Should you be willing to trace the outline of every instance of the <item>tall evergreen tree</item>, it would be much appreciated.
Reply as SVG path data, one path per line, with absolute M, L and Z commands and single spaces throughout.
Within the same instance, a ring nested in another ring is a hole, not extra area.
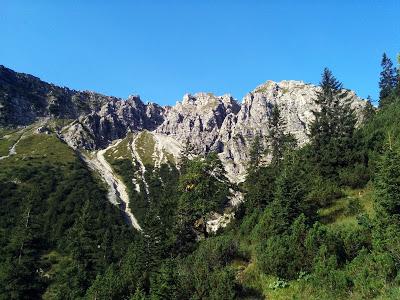
M 178 293 L 179 282 L 178 274 L 176 270 L 176 263 L 172 260 L 165 260 L 157 272 L 152 276 L 151 281 L 151 299 L 178 299 Z
M 39 258 L 41 245 L 40 232 L 40 226 L 36 214 L 34 205 L 39 198 L 39 191 L 35 186 L 21 207 L 20 217 L 12 235 L 10 245 L 6 248 L 10 253 L 11 260 L 7 261 L 6 265 L 2 265 L 6 274 L 5 278 L 0 275 L 4 281 L 0 286 L 0 298 L 19 299 L 28 299 L 37 298 L 44 286 L 44 281 L 41 277 L 38 271 L 42 267 L 39 262 Z
M 160 213 L 155 204 L 151 200 L 147 209 L 143 224 L 143 233 L 141 238 L 141 242 L 142 250 L 144 250 L 142 260 L 143 260 L 146 276 L 146 280 L 149 280 L 150 273 L 158 268 L 162 260 L 166 255 L 167 241 L 166 232 L 167 228 L 164 226 L 163 221 L 160 217 Z
M 398 98 L 400 98 L 400 52 L 397 57 L 398 64 L 397 71 L 397 85 L 395 91 L 395 93 Z
M 380 107 L 390 104 L 394 100 L 390 97 L 396 86 L 398 81 L 397 76 L 396 68 L 394 67 L 392 62 L 390 58 L 384 53 L 382 57 L 381 65 L 382 69 L 380 76 L 379 86 L 380 90 L 380 104 L 379 102 Z
M 270 117 L 268 121 L 269 131 L 268 137 L 270 144 L 270 152 L 272 156 L 272 164 L 275 165 L 282 159 L 285 151 L 289 148 L 294 148 L 296 145 L 296 141 L 293 135 L 289 134 L 285 134 L 284 130 L 285 130 L 286 123 L 281 116 L 281 111 L 276 103 L 272 108 Z
M 306 199 L 307 188 L 306 175 L 300 165 L 299 155 L 294 151 L 290 151 L 285 154 L 285 158 L 283 161 L 281 173 L 276 180 L 276 186 L 274 196 L 274 200 L 271 207 L 273 214 L 277 220 L 275 228 L 278 232 L 282 230 L 286 230 L 298 216 L 303 213 L 308 216 L 314 215 L 313 206 Z
M 397 221 L 400 221 L 400 152 L 393 144 L 390 137 L 389 142 L 381 159 L 379 170 L 375 183 L 378 208 L 382 210 L 388 217 L 395 217 Z
M 320 89 L 317 93 L 316 98 L 314 102 L 319 106 L 319 110 L 313 111 L 315 119 L 310 128 L 310 137 L 312 144 L 312 158 L 322 175 L 328 177 L 336 177 L 339 168 L 347 166 L 351 162 L 354 143 L 353 139 L 356 121 L 354 111 L 351 107 L 347 92 L 343 88 L 341 83 L 334 77 L 329 69 L 325 68 L 322 77 L 320 84 Z
M 372 99 L 371 96 L 368 96 L 367 98 L 367 102 L 365 107 L 363 111 L 363 114 L 364 122 L 366 122 L 372 118 L 375 115 L 376 111 L 376 110 L 372 103 Z
M 180 199 L 179 209 L 180 211 L 179 215 L 180 223 L 185 226 L 192 223 L 196 220 L 201 219 L 203 224 L 202 227 L 204 236 L 207 236 L 206 224 L 208 220 L 208 213 L 219 209 L 225 204 L 229 191 L 229 183 L 223 166 L 216 153 L 209 153 L 204 159 L 199 157 L 192 160 L 186 168 L 186 173 L 181 176 L 180 181 L 180 189 L 182 193 Z
M 256 134 L 252 142 L 250 149 L 249 155 L 250 159 L 249 163 L 248 172 L 249 173 L 255 172 L 260 166 L 260 163 L 262 155 L 264 151 L 264 148 L 262 143 L 261 136 L 260 134 Z
M 187 140 L 180 152 L 179 157 L 180 157 L 179 162 L 179 168 L 181 172 L 181 173 L 185 173 L 186 166 L 188 165 L 189 160 L 195 157 L 197 153 L 196 154 L 196 150 L 193 144 L 188 140 Z

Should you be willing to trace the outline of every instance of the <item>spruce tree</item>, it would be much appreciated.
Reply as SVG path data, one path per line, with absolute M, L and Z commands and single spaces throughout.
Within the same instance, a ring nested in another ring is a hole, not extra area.
M 398 54 L 397 59 L 398 63 L 397 74 L 397 83 L 395 91 L 395 95 L 399 98 L 400 98 L 400 54 Z
M 37 209 L 34 205 L 38 202 L 40 195 L 37 187 L 35 186 L 20 207 L 20 214 L 16 225 L 13 230 L 11 238 L 11 243 L 3 251 L 3 255 L 10 251 L 10 258 L 2 267 L 6 270 L 4 281 L 0 286 L 5 291 L 0 291 L 0 299 L 3 292 L 13 299 L 24 299 L 37 298 L 44 287 L 44 281 L 41 277 L 38 271 L 42 267 L 39 261 L 41 244 L 40 229 L 40 223 L 37 217 Z
M 379 169 L 375 183 L 376 190 L 378 209 L 390 218 L 394 217 L 398 221 L 400 221 L 400 152 L 393 144 L 390 137 L 388 144 L 380 162 Z
M 207 237 L 206 224 L 208 220 L 208 216 L 209 212 L 218 210 L 225 204 L 229 191 L 229 183 L 223 166 L 216 153 L 210 153 L 204 158 L 196 158 L 190 161 L 186 169 L 186 173 L 180 177 L 180 189 L 182 193 L 179 202 L 178 210 L 180 215 L 178 217 L 180 225 L 185 226 L 199 219 L 202 220 L 202 227 L 204 236 Z
M 187 140 L 180 152 L 179 157 L 179 162 L 178 164 L 181 174 L 185 173 L 186 167 L 190 159 L 194 158 L 196 155 L 196 150 L 193 144 L 188 140 Z
M 375 107 L 372 104 L 372 99 L 369 95 L 367 98 L 367 102 L 365 107 L 363 111 L 363 119 L 364 123 L 368 121 L 375 115 L 376 111 Z
M 249 174 L 256 171 L 260 166 L 260 163 L 262 155 L 264 151 L 264 148 L 261 140 L 261 136 L 260 134 L 256 134 L 252 142 L 250 149 L 249 156 L 250 160 L 249 163 L 248 172 Z
M 150 292 L 151 296 L 151 299 L 179 299 L 178 295 L 179 293 L 178 288 L 179 282 L 178 273 L 176 269 L 176 263 L 172 260 L 165 260 L 157 272 L 154 273 L 151 279 L 151 288 Z
M 290 151 L 285 154 L 285 158 L 281 166 L 281 171 L 275 182 L 274 200 L 271 205 L 271 210 L 276 221 L 273 227 L 275 227 L 273 231 L 281 232 L 289 228 L 294 220 L 303 213 L 308 216 L 314 215 L 313 206 L 305 198 L 307 191 L 306 174 L 304 174 L 304 170 L 300 167 L 300 155 L 294 151 Z
M 164 255 L 165 251 L 166 233 L 165 234 L 166 229 L 159 215 L 159 212 L 154 202 L 150 201 L 148 209 L 146 211 L 145 217 L 143 223 L 143 231 L 142 238 L 144 253 L 144 260 L 145 270 L 149 272 L 153 271 L 158 266 Z
M 330 70 L 325 67 L 322 77 L 319 90 L 314 101 L 319 107 L 319 110 L 313 111 L 315 119 L 310 127 L 310 136 L 312 148 L 312 159 L 322 176 L 335 178 L 340 168 L 345 167 L 351 163 L 353 152 L 354 143 L 353 138 L 356 122 L 356 118 L 353 110 L 346 90 L 344 90 L 341 83 L 335 78 Z
M 244 207 L 246 211 L 251 211 L 255 208 L 262 210 L 268 202 L 272 201 L 273 185 L 275 178 L 275 169 L 272 165 L 261 167 L 260 162 L 262 154 L 265 152 L 260 135 L 256 135 L 252 143 L 250 151 L 250 160 L 247 172 L 246 180 L 243 187 L 246 189 L 246 199 Z
M 382 57 L 381 65 L 382 69 L 380 76 L 379 86 L 380 90 L 380 102 L 378 106 L 383 107 L 389 104 L 394 100 L 390 97 L 395 88 L 396 88 L 398 79 L 396 69 L 393 64 L 390 58 L 384 53 Z
M 271 164 L 275 165 L 282 159 L 285 152 L 288 148 L 294 148 L 296 145 L 296 140 L 293 135 L 289 134 L 285 134 L 284 130 L 285 130 L 286 123 L 281 116 L 281 111 L 276 103 L 272 108 L 270 117 L 268 121 L 269 131 L 268 137 L 270 145 L 270 152 L 272 156 Z

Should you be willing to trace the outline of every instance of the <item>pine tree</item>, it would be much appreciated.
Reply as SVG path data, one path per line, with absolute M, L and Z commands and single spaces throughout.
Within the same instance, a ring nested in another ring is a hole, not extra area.
M 399 150 L 392 143 L 391 138 L 389 138 L 389 142 L 383 155 L 380 162 L 379 171 L 375 182 L 376 188 L 377 200 L 378 208 L 382 210 L 386 215 L 390 217 L 395 217 L 400 222 L 400 154 Z
M 397 57 L 398 64 L 397 71 L 397 83 L 395 91 L 395 95 L 399 98 L 400 98 L 400 52 Z
M 181 174 L 185 173 L 186 167 L 188 164 L 189 160 L 195 157 L 196 155 L 196 150 L 193 144 L 188 140 L 187 140 L 183 148 L 181 149 L 179 157 L 179 164 L 178 164 L 180 171 Z
M 164 243 L 166 242 L 165 233 L 166 228 L 163 225 L 158 210 L 153 202 L 150 202 L 149 207 L 146 211 L 146 213 L 143 224 L 143 230 L 142 239 L 144 250 L 144 262 L 146 271 L 150 272 L 156 268 L 159 264 L 164 255 L 166 249 Z
M 146 300 L 147 298 L 145 293 L 140 289 L 136 289 L 135 293 L 131 296 L 130 300 Z
M 379 86 L 380 90 L 380 102 L 378 106 L 383 107 L 389 104 L 394 100 L 390 97 L 395 88 L 396 88 L 398 79 L 396 69 L 393 64 L 390 58 L 384 53 L 382 57 L 381 65 L 382 69 L 380 76 Z
M 229 181 L 226 177 L 226 173 L 222 163 L 216 153 L 209 153 L 204 159 L 199 157 L 190 161 L 186 169 L 186 173 L 181 177 L 179 185 L 182 192 L 178 209 L 180 212 L 178 217 L 182 226 L 192 223 L 196 220 L 201 219 L 203 224 L 202 227 L 204 236 L 207 237 L 208 235 L 206 227 L 209 212 L 218 210 L 225 204 L 228 194 Z
M 399 236 L 400 228 L 400 151 L 398 146 L 393 145 L 393 140 L 389 135 L 389 140 L 384 153 L 381 157 L 377 174 L 375 180 L 375 207 L 376 215 L 373 224 L 373 243 L 375 250 L 386 253 L 392 258 L 396 265 L 400 265 L 400 240 Z
M 263 152 L 264 152 L 264 148 L 261 140 L 261 136 L 260 134 L 256 134 L 252 142 L 250 149 L 249 155 L 250 159 L 249 163 L 248 172 L 249 173 L 255 172 L 260 166 L 260 163 Z
M 290 226 L 295 219 L 303 213 L 308 216 L 314 215 L 313 206 L 304 199 L 306 198 L 307 186 L 305 180 L 306 177 L 302 169 L 299 164 L 299 155 L 294 151 L 286 153 L 281 172 L 276 181 L 276 186 L 274 198 L 271 208 L 275 217 L 277 220 L 277 231 L 285 230 L 290 227 Z
M 354 112 L 350 105 L 347 92 L 343 88 L 341 83 L 334 77 L 329 69 L 325 68 L 322 77 L 319 90 L 314 101 L 319 106 L 319 110 L 313 112 L 315 119 L 310 128 L 310 136 L 312 147 L 312 158 L 322 176 L 335 178 L 340 168 L 348 165 L 352 160 L 354 142 L 353 139 L 355 129 L 356 119 Z
M 40 230 L 40 226 L 35 205 L 39 201 L 40 193 L 35 185 L 21 206 L 20 210 L 20 214 L 17 225 L 14 227 L 10 245 L 5 249 L 11 252 L 9 257 L 13 258 L 1 267 L 6 267 L 5 286 L 3 291 L 11 299 L 24 299 L 37 298 L 41 291 L 44 287 L 44 283 L 38 271 L 41 267 L 39 259 L 41 245 Z
M 171 260 L 165 260 L 159 269 L 153 276 L 151 279 L 151 299 L 178 299 L 178 274 L 176 270 L 176 264 Z
M 294 148 L 296 145 L 296 140 L 293 135 L 289 134 L 285 134 L 284 129 L 285 131 L 286 122 L 282 118 L 280 110 L 276 103 L 272 108 L 270 117 L 268 121 L 269 131 L 268 137 L 270 145 L 270 152 L 272 156 L 272 162 L 271 160 L 272 165 L 275 165 L 282 159 L 285 152 L 288 148 Z
M 372 99 L 369 95 L 367 98 L 367 102 L 365 107 L 363 111 L 363 118 L 364 122 L 367 122 L 375 115 L 376 111 L 375 107 L 372 104 Z
M 95 264 L 97 257 L 98 253 L 94 250 L 97 246 L 90 230 L 93 223 L 91 212 L 92 209 L 90 201 L 86 201 L 83 205 L 82 209 L 79 215 L 74 224 L 70 229 L 68 233 L 68 243 L 67 247 L 71 252 L 74 259 L 79 263 L 83 270 L 89 271 L 93 271 L 92 268 Z

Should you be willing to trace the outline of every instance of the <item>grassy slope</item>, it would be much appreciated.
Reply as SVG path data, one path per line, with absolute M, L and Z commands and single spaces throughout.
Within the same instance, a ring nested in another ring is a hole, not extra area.
M 19 138 L 21 136 L 22 130 L 12 129 L 14 130 L 0 128 L 0 156 L 4 156 L 8 155 L 9 151 L 9 150 L 12 146 Z
M 59 165 L 66 165 L 74 161 L 76 158 L 74 151 L 65 144 L 61 142 L 56 136 L 43 134 L 34 134 L 34 127 L 28 127 L 28 129 L 16 131 L 10 134 L 9 139 L 0 139 L 0 149 L 9 145 L 11 140 L 15 142 L 22 135 L 23 135 L 16 148 L 16 155 L 13 155 L 6 159 L 0 162 L 3 170 L 16 168 L 20 165 L 37 165 L 47 163 L 53 163 Z
M 49 209 L 50 203 L 60 189 L 65 188 L 64 183 L 68 183 L 68 180 L 81 180 L 73 177 L 74 166 L 81 165 L 74 151 L 61 141 L 53 134 L 34 134 L 36 129 L 32 126 L 23 130 L 23 136 L 16 147 L 16 154 L 0 161 L 0 181 L 4 184 L 11 183 L 15 185 L 14 192 L 15 197 L 22 195 L 36 186 L 41 190 L 46 190 L 45 197 L 48 197 L 46 201 L 41 203 L 42 210 Z M 41 263 L 49 267 L 45 269 L 46 274 L 51 278 L 66 268 L 64 267 L 71 264 L 71 257 L 54 248 L 47 252 L 42 253 L 40 259 Z M 11 213 L 8 209 L 9 205 L 14 200 L 8 199 L 1 202 L 5 214 L 1 214 L 3 219 L 2 225 L 7 226 L 1 229 L 4 233 L 8 232 L 10 226 L 15 226 L 14 218 L 18 216 L 19 207 L 14 204 Z M 58 213 L 64 212 L 65 209 L 71 211 L 79 209 L 79 198 L 72 204 L 71 200 L 69 204 L 59 203 L 55 205 L 59 211 L 55 216 L 58 223 L 52 225 L 55 231 L 60 226 L 60 229 L 68 223 L 73 224 L 75 217 L 71 216 L 66 222 L 60 221 Z M 123 222 L 118 209 L 113 207 L 110 203 L 102 203 L 98 206 L 104 208 L 103 212 L 97 213 L 104 215 L 110 224 L 115 220 L 114 227 L 120 226 Z M 9 139 L 0 139 L 0 149 L 8 149 L 11 140 L 16 140 L 22 135 L 22 130 L 12 131 L 1 129 L 0 136 L 7 134 L 11 135 Z M 97 188 L 92 185 L 89 193 L 93 192 L 102 191 L 105 200 L 105 190 L 102 190 L 100 181 L 95 180 Z M 51 295 L 52 284 L 50 284 L 43 298 L 53 299 Z M 62 195 L 63 199 L 73 196 L 68 194 L 66 190 Z M 95 177 L 87 178 L 85 180 L 92 184 Z M 121 230 L 128 230 L 128 227 L 122 226 Z M 51 179 L 53 173 L 58 175 Z M 68 205 L 75 205 L 75 202 L 78 206 L 74 207 Z M 63 229 L 61 232 L 67 233 Z M 98 202 L 103 199 L 97 199 Z
M 372 217 L 374 213 L 373 204 L 373 192 L 372 187 L 368 186 L 362 189 L 346 189 L 342 198 L 335 200 L 332 204 L 325 208 L 319 210 L 319 214 L 322 223 L 327 224 L 334 227 L 337 226 L 357 226 L 357 215 L 361 213 L 365 213 L 371 217 Z M 361 206 L 359 212 L 352 210 L 350 201 L 358 201 Z
M 155 142 L 152 135 L 148 132 L 147 131 L 143 131 L 137 138 L 135 141 L 135 145 L 138 153 L 141 159 L 143 164 L 146 166 L 154 166 L 154 160 L 153 156 L 155 149 Z
M 130 206 L 135 216 L 138 218 L 139 222 L 143 221 L 146 209 L 148 205 L 148 197 L 145 192 L 145 186 L 143 181 L 139 162 L 133 160 L 131 150 L 128 148 L 134 139 L 133 134 L 128 134 L 128 136 L 115 147 L 111 148 L 105 153 L 105 157 L 112 167 L 115 172 L 121 179 L 127 187 L 130 200 Z M 135 140 L 135 149 L 146 169 L 145 177 L 147 182 L 151 185 L 152 178 L 155 162 L 156 143 L 151 133 L 144 131 L 139 134 Z M 164 155 L 171 166 L 175 166 L 175 160 L 173 155 L 163 150 Z M 139 185 L 140 193 L 136 190 L 134 182 Z

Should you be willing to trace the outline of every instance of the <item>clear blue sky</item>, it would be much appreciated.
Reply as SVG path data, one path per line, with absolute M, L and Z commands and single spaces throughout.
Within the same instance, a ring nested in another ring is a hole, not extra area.
M 155 1 L 82 1 L 0 0 L 0 63 L 18 71 L 32 74 L 53 83 L 81 90 L 92 90 L 125 98 L 130 94 L 140 94 L 144 102 L 149 100 L 164 104 L 172 104 L 181 99 L 184 93 L 204 91 L 220 94 L 229 93 L 239 99 L 265 80 L 295 79 L 318 84 L 322 67 L 329 67 L 346 88 L 354 89 L 362 98 L 371 95 L 377 99 L 381 55 L 385 50 L 394 61 L 400 49 L 400 0 L 306 1 L 213 1 L 209 0 Z

